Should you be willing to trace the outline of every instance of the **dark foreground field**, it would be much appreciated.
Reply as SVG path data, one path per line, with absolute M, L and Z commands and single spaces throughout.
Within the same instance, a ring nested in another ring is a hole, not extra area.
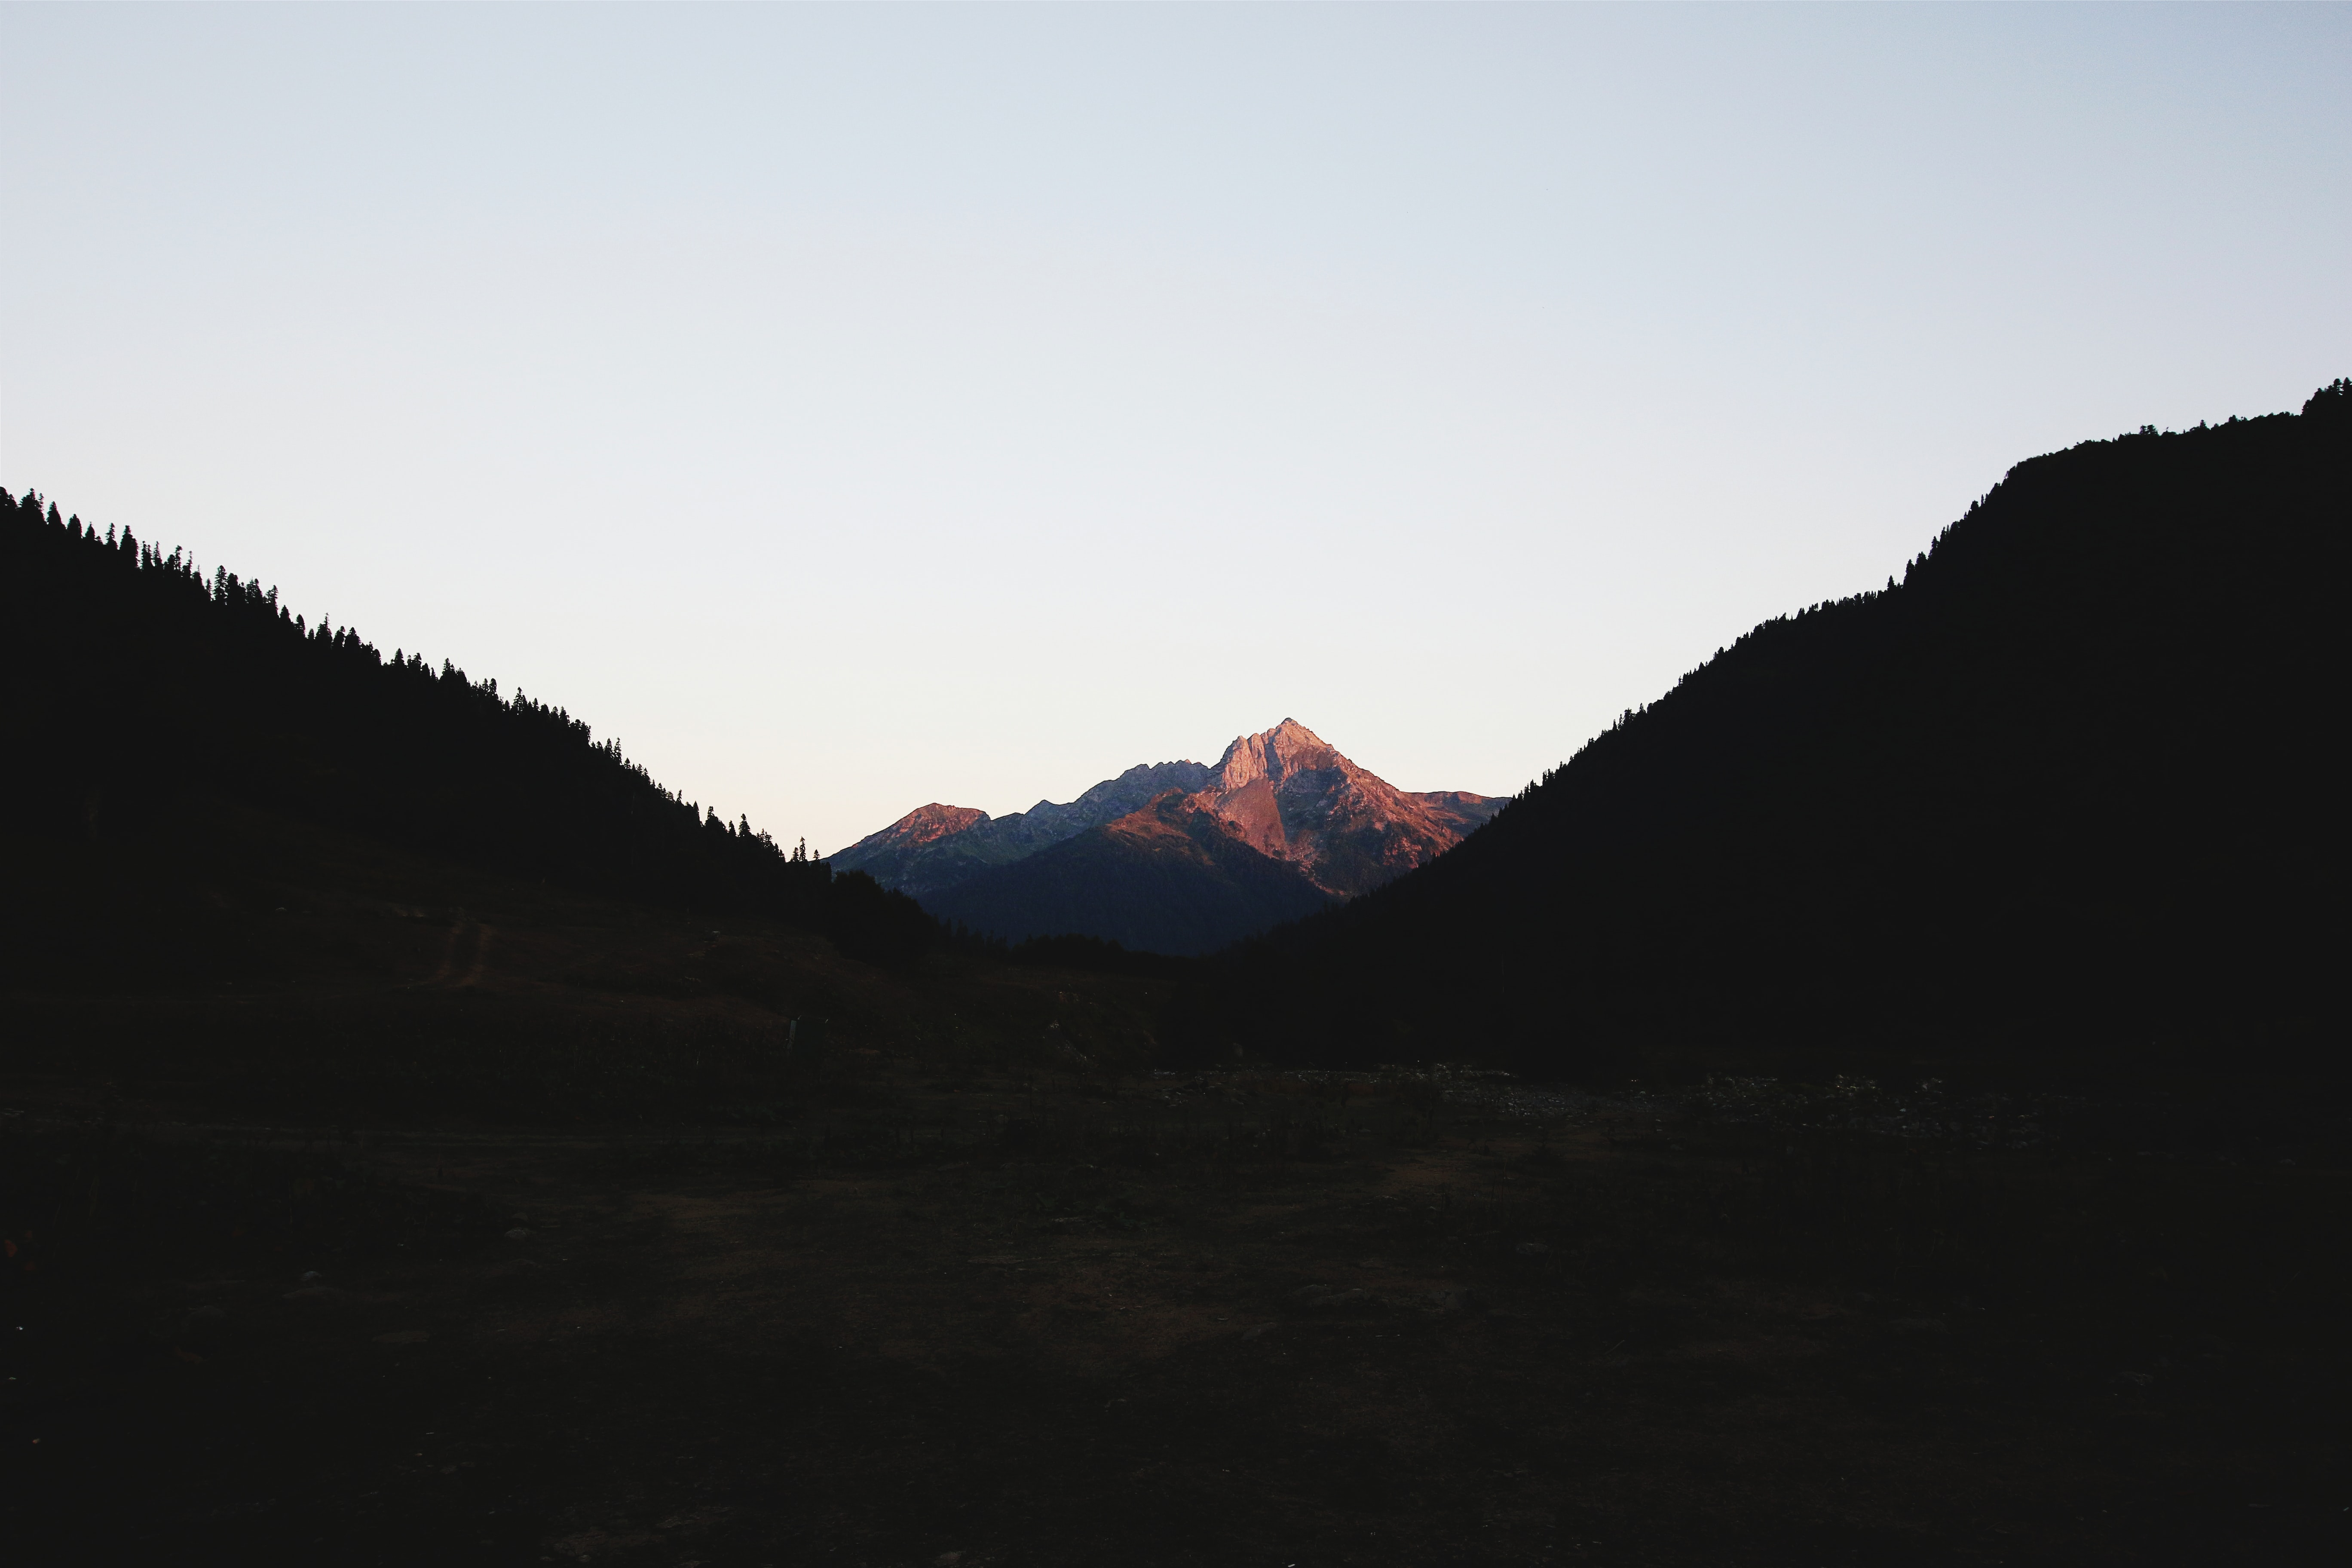
M 2326 1096 L 2173 1079 L 2038 1096 L 1916 1084 L 1615 1086 L 1602 1095 L 1428 1068 L 1356 1077 L 1155 1068 L 1166 982 L 936 958 L 895 973 L 852 963 L 808 932 L 647 911 L 431 864 L 308 827 L 231 815 L 188 834 L 178 859 L 92 847 L 17 858 L 10 952 L 42 955 L 0 1000 L 0 1537 L 11 1562 L 597 1563 L 1024 1568 L 1131 1565 L 2335 1563 L 2352 1560 L 2347 1119 Z M 824 1050 L 783 1050 L 792 1016 L 828 1019 Z
M 2346 1434 L 2345 1174 L 2308 1116 L 2252 1117 L 1838 1092 L 1592 1098 L 1476 1079 L 935 1073 L 881 1056 L 842 1058 L 807 1076 L 796 1116 L 769 1130 L 190 1125 L 201 1110 L 29 1083 L 9 1099 L 5 1527 L 15 1561 L 957 1564 L 1911 1563 L 2344 1561 L 2352 1538 Z

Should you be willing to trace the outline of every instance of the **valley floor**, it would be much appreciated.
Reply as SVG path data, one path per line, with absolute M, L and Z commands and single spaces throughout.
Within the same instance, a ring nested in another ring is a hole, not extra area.
M 2341 1324 L 2304 1263 L 2231 1281 L 2230 1227 L 2257 1212 L 2305 1229 L 2314 1260 L 2340 1251 L 2344 1173 L 2263 1151 L 2137 1157 L 2023 1142 L 1937 1163 L 1820 1164 L 1832 1143 L 1662 1100 L 1515 1092 L 1475 1080 L 1223 1075 L 931 1077 L 912 1061 L 857 1058 L 830 1070 L 825 1109 L 771 1131 L 224 1125 L 183 1104 L 98 1100 L 55 1078 L 0 1085 L 11 1170 L 58 1173 L 59 1214 L 11 1241 L 4 1530 L 16 1561 L 938 1565 L 1740 1564 L 2344 1562 L 2352 1547 Z M 168 1203 L 205 1214 L 363 1171 L 343 1209 L 277 1231 L 91 1246 L 110 1208 Z M 2006 1258 L 1969 1248 L 1986 1212 L 2016 1235 Z

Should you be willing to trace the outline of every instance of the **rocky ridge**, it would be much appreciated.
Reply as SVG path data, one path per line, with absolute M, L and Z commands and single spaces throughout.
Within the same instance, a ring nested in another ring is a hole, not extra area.
M 937 899 L 993 868 L 1006 866 L 1099 828 L 1136 848 L 1164 842 L 1174 823 L 1186 819 L 1188 837 L 1199 835 L 1199 816 L 1215 820 L 1223 836 L 1294 870 L 1323 896 L 1345 899 L 1365 892 L 1441 854 L 1499 810 L 1504 800 L 1461 791 L 1402 792 L 1354 763 L 1292 718 L 1270 730 L 1235 739 L 1214 766 L 1186 761 L 1136 766 L 1065 805 L 1042 801 L 1026 812 L 994 819 L 972 808 L 929 805 L 833 857 L 836 869 L 866 871 L 884 885 L 921 900 Z
M 904 892 L 920 900 L 955 886 L 990 867 L 1007 864 L 1128 815 L 1171 790 L 1188 793 L 1202 787 L 1213 771 L 1195 761 L 1137 765 L 1090 788 L 1069 804 L 1041 800 L 1025 812 L 993 817 L 980 809 L 930 804 L 829 858 L 835 870 L 862 870 L 886 888 Z

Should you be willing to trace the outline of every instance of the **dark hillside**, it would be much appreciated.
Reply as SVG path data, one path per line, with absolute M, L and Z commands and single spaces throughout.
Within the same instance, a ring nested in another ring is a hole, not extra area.
M 1308 1057 L 1491 1055 L 1559 1072 L 1621 1069 L 1662 1050 L 1698 1063 L 1821 1065 L 1844 1060 L 2156 1059 L 2187 1065 L 2317 1066 L 2333 1059 L 2344 1018 L 2340 742 L 2347 530 L 2352 523 L 2352 383 L 2337 382 L 2293 415 L 2092 443 L 2022 463 L 1886 588 L 1765 624 L 1582 750 L 1455 850 L 1358 903 L 1281 933 L 1236 960 L 1219 1036 Z
M 114 858 L 182 850 L 194 823 L 227 805 L 307 819 L 450 860 L 589 891 L 825 929 L 859 952 L 877 957 L 924 946 L 937 932 L 912 902 L 785 851 L 744 821 L 731 826 L 667 791 L 570 714 L 408 654 L 383 655 L 351 629 L 308 624 L 257 584 L 219 571 L 207 582 L 185 559 L 110 530 L 102 537 L 28 492 L 17 501 L 0 495 L 0 576 L 8 602 L 4 644 L 15 763 L 8 769 L 4 825 L 20 871 L 103 845 Z M 89 967 L 96 934 L 31 919 L 7 959 L 46 984 Z M 119 954 L 98 953 L 111 985 L 123 981 Z

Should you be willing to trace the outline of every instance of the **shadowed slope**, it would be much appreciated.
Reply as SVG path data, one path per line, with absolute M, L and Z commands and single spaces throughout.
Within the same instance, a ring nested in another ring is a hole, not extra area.
M 134 856 L 184 847 L 184 816 L 230 805 L 320 823 L 452 861 L 605 895 L 818 927 L 869 956 L 911 957 L 940 934 L 915 904 L 784 848 L 741 819 L 732 825 L 667 790 L 566 711 L 398 651 L 388 658 L 350 628 L 310 624 L 257 585 L 220 570 L 207 582 L 178 551 L 165 554 L 124 532 L 100 534 L 27 491 L 19 500 L 0 494 L 0 574 L 10 597 L 0 628 L 1 673 L 22 765 L 0 773 L 0 837 L 19 859 L 41 844 L 109 845 Z M 0 973 L 54 979 L 52 935 L 38 911 L 16 906 L 24 938 L 0 944 Z
M 2352 497 L 2352 384 L 2338 383 L 2293 416 L 2095 442 L 2023 463 L 1887 588 L 1763 625 L 1586 748 L 1455 851 L 1343 910 L 1278 936 L 1235 975 L 1223 1029 L 1236 1037 L 1340 1053 L 1502 1051 L 1552 1070 L 1667 1049 L 1744 1063 L 2029 1055 L 2322 1063 L 2340 1048 L 2343 852 L 2335 715 L 2342 705 L 2341 603 Z
M 1294 867 L 1253 849 L 1234 825 L 1205 807 L 1199 798 L 1171 790 L 1139 810 L 1010 865 L 989 869 L 926 902 L 934 914 L 990 935 L 1014 940 L 1078 931 L 1150 952 L 1177 954 L 1202 953 L 1323 907 L 1328 897 Z

